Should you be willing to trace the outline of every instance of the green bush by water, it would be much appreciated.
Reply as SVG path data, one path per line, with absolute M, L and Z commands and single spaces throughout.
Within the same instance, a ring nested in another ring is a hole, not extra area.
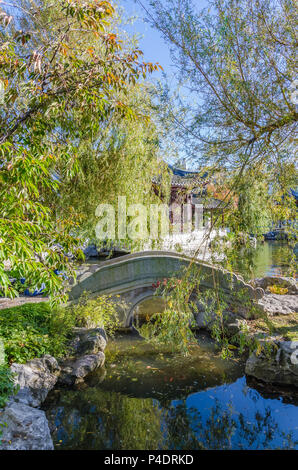
M 10 363 L 15 362 L 24 363 L 31 359 L 48 354 L 58 357 L 60 357 L 66 353 L 68 340 L 71 330 L 74 325 L 74 321 L 69 310 L 62 307 L 51 307 L 49 303 L 41 302 L 42 303 L 27 304 L 11 308 L 0 310 L 0 337 L 4 343 L 4 350 L 7 362 Z
M 72 331 L 75 326 L 90 326 L 92 322 L 105 328 L 110 335 L 118 325 L 116 310 L 114 304 L 108 296 L 102 296 L 97 299 L 88 299 L 87 294 L 84 294 L 77 305 L 63 306 L 53 306 L 48 302 L 30 303 L 15 307 L 0 310 L 0 344 L 3 344 L 3 364 L 0 363 L 0 408 L 4 406 L 8 398 L 14 392 L 13 378 L 8 365 L 14 362 L 21 363 L 49 354 L 57 358 L 64 356 L 71 352 L 69 348 L 69 341 L 72 335 Z
M 0 338 L 3 342 L 4 346 L 4 353 L 8 364 L 13 362 L 24 363 L 31 359 L 39 357 L 48 354 L 58 357 L 66 355 L 68 351 L 68 344 L 71 333 L 74 326 L 101 326 L 105 328 L 108 334 L 112 334 L 118 324 L 118 318 L 115 306 L 109 296 L 102 296 L 95 299 L 88 299 L 87 294 L 84 294 L 77 304 L 66 306 L 51 306 L 49 302 L 34 303 L 30 303 L 11 308 L 0 310 Z
M 91 328 L 97 326 L 103 327 L 108 335 L 112 336 L 117 328 L 120 324 L 118 317 L 118 309 L 125 308 L 125 303 L 121 301 L 119 296 L 115 296 L 117 300 L 117 306 L 114 302 L 112 296 L 107 295 L 103 295 L 96 298 L 89 298 L 87 292 L 84 292 L 77 303 L 73 304 L 68 307 L 72 317 L 75 321 L 76 326 Z

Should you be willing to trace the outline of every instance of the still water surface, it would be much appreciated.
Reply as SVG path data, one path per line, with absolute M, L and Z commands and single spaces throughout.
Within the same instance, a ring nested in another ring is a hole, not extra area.
M 74 390 L 56 390 L 47 398 L 46 411 L 54 431 L 53 436 L 56 449 L 187 449 L 298 449 L 298 394 L 292 391 L 272 392 L 259 385 L 248 383 L 244 375 L 244 364 L 238 359 L 223 361 L 209 338 L 200 335 L 199 346 L 194 346 L 191 355 L 187 358 L 160 351 L 131 335 L 125 335 L 108 344 L 106 369 L 93 374 L 85 384 Z
M 252 257 L 248 266 L 247 260 L 243 259 L 239 254 L 238 260 L 234 262 L 234 271 L 241 273 L 247 280 L 267 276 L 292 276 L 297 277 L 297 255 L 294 254 L 293 247 L 285 241 L 267 241 L 263 243 L 258 243 L 257 247 L 252 252 Z

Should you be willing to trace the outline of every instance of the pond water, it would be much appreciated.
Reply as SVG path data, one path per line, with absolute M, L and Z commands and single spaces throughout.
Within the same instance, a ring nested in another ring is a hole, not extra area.
M 132 335 L 123 335 L 110 342 L 106 351 L 107 360 L 104 368 L 90 376 L 87 382 L 71 390 L 57 389 L 49 395 L 45 407 L 53 432 L 55 449 L 116 449 L 123 450 L 142 449 L 146 450 L 166 449 L 298 449 L 298 394 L 288 390 L 276 393 L 264 387 L 248 382 L 244 375 L 244 363 L 239 359 L 223 360 L 208 337 L 200 334 L 199 345 L 194 345 L 188 358 L 159 350 Z
M 240 273 L 249 278 L 258 278 L 266 276 L 282 276 L 284 275 L 297 276 L 297 270 L 293 273 L 293 267 L 289 269 L 290 260 L 294 257 L 293 247 L 286 242 L 280 241 L 267 241 L 263 243 L 259 243 L 253 252 L 252 261 L 252 267 L 249 273 L 247 272 L 247 268 L 243 266 L 240 259 L 237 267 Z
M 244 372 L 244 362 L 239 358 L 223 360 L 209 337 L 201 334 L 197 344 L 192 347 L 190 356 L 185 357 L 160 349 L 156 349 L 135 335 L 119 335 L 107 345 L 105 367 L 90 376 L 86 382 L 72 389 L 59 389 L 50 393 L 44 406 L 52 429 L 55 448 L 60 449 L 128 450 L 137 449 L 151 450 L 156 449 L 298 449 L 298 391 L 282 389 L 275 390 L 245 377 Z M 245 263 L 238 262 L 237 270 L 247 278 L 288 274 L 288 260 L 293 252 L 287 243 L 280 242 L 266 242 L 257 246 L 253 256 L 254 267 L 250 273 L 246 271 Z M 136 314 L 139 319 L 163 309 L 159 299 L 150 299 L 139 306 Z

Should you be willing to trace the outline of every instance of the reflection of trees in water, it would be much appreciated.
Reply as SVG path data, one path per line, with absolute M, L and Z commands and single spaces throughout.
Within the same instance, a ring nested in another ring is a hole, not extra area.
M 275 448 L 290 449 L 294 448 L 298 445 L 298 441 L 294 441 L 292 432 L 287 434 L 280 430 L 277 422 L 272 416 L 272 410 L 268 407 L 262 415 L 258 410 L 251 421 L 247 421 L 246 417 L 241 413 L 237 415 L 231 404 L 224 408 L 217 399 L 209 414 L 206 420 L 197 409 L 187 407 L 185 402 L 174 408 L 169 408 L 166 419 L 168 432 L 167 443 L 168 448 L 173 449 L 248 449 L 252 448 L 257 449 L 266 449 Z
M 222 405 L 217 399 L 207 416 L 195 408 L 187 408 L 185 401 L 174 407 L 167 403 L 162 409 L 157 401 L 152 399 L 140 399 L 132 398 L 116 393 L 105 392 L 94 388 L 90 388 L 83 391 L 71 392 L 65 392 L 58 406 L 53 406 L 49 413 L 50 421 L 56 425 L 54 436 L 59 448 L 59 440 L 63 441 L 62 448 L 75 449 L 117 449 L 122 450 L 142 449 L 146 450 L 161 449 L 181 449 L 185 450 L 200 449 L 268 449 L 277 447 L 286 449 L 298 447 L 298 442 L 294 442 L 292 434 L 287 435 L 280 430 L 277 421 L 273 418 L 271 409 L 267 408 L 262 415 L 258 410 L 250 421 L 241 413 L 237 413 L 231 405 Z
M 271 415 L 272 411 L 268 408 L 265 410 L 263 415 L 257 411 L 255 415 L 253 423 L 246 421 L 245 417 L 241 414 L 239 416 L 238 436 L 240 441 L 246 442 L 249 447 L 253 447 L 257 449 L 262 448 L 270 448 L 276 437 L 281 437 L 283 442 L 282 447 L 287 448 L 291 447 L 292 438 L 290 434 L 287 436 L 278 429 L 278 424 Z M 243 449 L 243 444 L 241 446 Z
M 272 266 L 275 266 L 274 272 L 279 275 L 293 275 L 293 267 L 294 257 L 293 248 L 285 242 L 266 242 L 263 244 L 258 244 L 256 248 L 252 247 L 247 247 L 234 248 L 231 262 L 233 270 L 240 272 L 247 280 L 256 277 L 262 277 L 266 275 Z
M 171 408 L 168 412 L 166 420 L 168 433 L 167 440 L 167 446 L 164 448 L 189 450 L 200 449 L 220 449 L 229 448 L 230 437 L 233 432 L 233 423 L 227 413 L 220 414 L 218 407 L 212 408 L 209 418 L 204 423 L 200 412 L 193 408 L 188 409 L 185 403 L 179 405 L 175 408 Z
M 143 449 L 147 450 L 157 449 L 162 438 L 161 421 L 161 412 L 157 403 L 150 399 L 135 399 L 115 393 L 104 392 L 91 388 L 84 391 L 72 392 L 66 392 L 58 406 L 49 411 L 50 422 L 55 423 L 54 440 L 59 444 L 58 440 L 63 440 L 62 448 L 75 449 Z

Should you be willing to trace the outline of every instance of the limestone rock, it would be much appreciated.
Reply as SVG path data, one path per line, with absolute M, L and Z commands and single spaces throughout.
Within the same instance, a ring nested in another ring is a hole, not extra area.
M 97 354 L 87 355 L 82 357 L 75 363 L 73 372 L 75 376 L 79 378 L 83 378 L 88 374 L 104 364 L 105 357 L 103 353 L 101 352 Z
M 263 298 L 258 301 L 258 305 L 267 313 L 270 315 L 278 315 L 283 314 L 285 315 L 295 313 L 298 315 L 298 295 L 292 295 L 284 294 L 286 295 L 270 294 L 265 294 Z
M 96 354 L 104 351 L 107 344 L 107 339 L 106 334 L 103 328 L 98 327 L 90 329 L 86 328 L 75 328 L 74 332 L 76 335 L 71 345 L 76 355 Z
M 272 343 L 273 347 L 269 357 L 263 352 L 257 356 L 256 351 L 252 353 L 247 361 L 245 369 L 246 374 L 268 383 L 283 385 L 289 385 L 298 387 L 298 342 L 292 341 L 276 341 Z
M 213 325 L 218 321 L 218 314 L 216 313 L 211 301 L 207 301 L 207 305 L 201 301 L 197 301 L 196 304 L 197 310 L 194 314 L 195 324 L 197 328 L 202 329 L 211 330 Z M 239 325 L 243 322 L 244 314 L 246 312 L 240 312 L 240 308 L 241 307 L 237 306 L 237 315 L 231 311 L 229 307 L 222 312 L 222 316 L 225 326 L 231 325 L 235 323 L 239 323 Z M 237 330 L 234 334 L 240 331 L 240 327 L 236 326 Z
M 197 328 L 204 329 L 208 329 L 212 324 L 215 320 L 216 316 L 216 314 L 210 306 L 210 302 L 207 303 L 207 307 L 203 302 L 197 300 L 196 307 L 197 305 L 197 310 L 194 314 L 195 321 L 196 325 Z
M 20 390 L 14 398 L 14 401 L 23 403 L 29 406 L 38 407 L 45 399 L 50 391 L 56 384 L 60 370 L 60 368 L 55 358 L 49 355 L 46 355 L 39 359 L 34 359 L 24 364 L 12 363 L 11 370 L 15 375 L 15 384 L 19 386 Z
M 269 293 L 270 292 L 269 287 L 274 285 L 280 287 L 289 289 L 288 290 L 288 294 L 291 295 L 298 295 L 298 285 L 297 281 L 293 278 L 285 277 L 281 277 L 267 276 L 267 277 L 255 279 L 254 282 L 255 287 L 259 287 L 263 289 L 267 292 Z
M 246 320 L 237 318 L 234 318 L 234 320 L 230 319 L 229 321 L 225 322 L 224 326 L 225 330 L 225 334 L 230 338 L 239 334 L 244 330 L 248 330 L 248 326 Z
M 92 372 L 98 368 L 104 366 L 105 356 L 103 352 L 99 352 L 96 354 L 92 354 L 83 356 L 76 360 L 72 361 L 69 360 L 64 362 L 62 366 L 62 370 L 61 374 L 59 378 L 59 383 L 63 385 L 71 386 L 78 383 L 82 382 L 85 377 Z
M 54 448 L 46 416 L 44 411 L 28 406 L 23 403 L 11 402 L 0 414 L 0 421 L 3 425 L 3 433 L 1 437 L 2 444 L 0 444 L 0 450 L 53 450 Z

